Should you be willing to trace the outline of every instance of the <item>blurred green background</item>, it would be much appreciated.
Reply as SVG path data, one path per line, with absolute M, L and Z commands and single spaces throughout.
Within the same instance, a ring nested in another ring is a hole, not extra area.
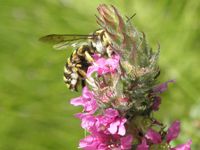
M 176 143 L 184 142 L 188 139 L 193 139 L 193 150 L 200 150 L 200 143 L 200 72 L 199 68 L 200 62 L 200 0 L 183 0 L 179 1 L 169 0 L 111 0 L 53 0 L 1 0 L 0 5 L 0 93 L 0 150 L 77 150 L 78 141 L 85 135 L 83 131 L 80 127 L 80 121 L 73 116 L 77 112 L 82 109 L 74 107 L 69 104 L 69 100 L 73 97 L 80 95 L 80 93 L 71 93 L 65 86 L 62 79 L 63 69 L 66 59 L 70 55 L 70 51 L 54 51 L 51 46 L 38 42 L 38 37 L 52 33 L 69 33 L 88 34 L 98 28 L 94 14 L 97 14 L 96 8 L 100 3 L 113 4 L 125 15 L 130 16 L 135 13 L 137 13 L 133 20 L 134 23 L 139 30 L 145 32 L 151 46 L 155 48 L 158 41 L 161 46 L 160 62 L 161 74 L 159 81 L 163 82 L 169 79 L 176 79 L 176 83 L 169 86 L 169 90 L 162 95 L 163 99 L 162 105 L 160 111 L 154 115 L 167 124 L 177 119 L 182 121 L 182 131 Z

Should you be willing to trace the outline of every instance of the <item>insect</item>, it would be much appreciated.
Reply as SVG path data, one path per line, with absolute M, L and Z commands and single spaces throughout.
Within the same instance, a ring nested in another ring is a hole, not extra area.
M 43 42 L 53 43 L 54 44 L 54 48 L 59 50 L 61 49 L 65 49 L 71 46 L 76 48 L 72 53 L 70 57 L 68 58 L 66 63 L 64 67 L 64 74 L 63 78 L 65 83 L 66 83 L 67 87 L 73 91 L 78 91 L 78 86 L 81 82 L 82 87 L 84 87 L 85 86 L 86 72 L 88 68 L 91 64 L 93 60 L 91 56 L 92 55 L 96 52 L 101 54 L 104 53 L 105 49 L 108 45 L 108 43 L 107 36 L 105 31 L 101 29 L 97 30 L 92 34 L 88 35 L 67 34 L 51 34 L 40 38 L 39 40 Z

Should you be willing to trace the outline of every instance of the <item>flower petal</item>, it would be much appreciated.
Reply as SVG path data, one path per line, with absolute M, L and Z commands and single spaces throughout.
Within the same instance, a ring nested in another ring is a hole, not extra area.
M 173 148 L 170 149 L 172 150 L 191 150 L 191 146 L 192 142 L 190 139 L 188 142 L 187 140 L 187 143 L 179 145 Z
M 118 130 L 118 126 L 120 125 L 120 121 L 118 120 L 119 121 L 112 122 L 109 127 L 108 130 L 111 134 L 116 134 Z
M 118 134 L 122 136 L 124 136 L 126 133 L 126 129 L 124 125 L 127 120 L 125 118 L 121 119 L 121 120 L 118 130 Z
M 78 98 L 74 98 L 70 101 L 70 105 L 71 104 L 75 106 L 83 105 L 83 101 L 82 97 L 76 97 Z
M 121 150 L 127 150 L 131 149 L 132 145 L 133 138 L 132 135 L 129 135 L 125 136 L 120 139 L 121 143 Z
M 174 121 L 176 122 L 173 122 L 171 126 L 169 128 L 167 132 L 166 139 L 168 143 L 176 138 L 177 138 L 178 135 L 180 131 L 180 122 L 178 121 Z
M 155 93 L 162 93 L 167 90 L 168 86 L 168 83 L 173 83 L 176 81 L 174 80 L 170 80 L 168 81 L 158 85 L 156 87 L 155 86 L 153 90 L 154 92 Z
M 161 143 L 162 139 L 161 141 L 161 135 L 157 132 L 152 129 L 149 129 L 145 136 L 147 139 L 151 140 L 152 143 L 156 144 Z
M 85 150 L 92 150 L 97 149 L 98 144 L 99 146 L 99 141 L 94 137 L 92 136 L 88 136 L 84 138 L 85 139 L 80 140 L 79 144 L 79 148 L 81 148 Z
M 120 113 L 116 110 L 111 108 L 110 108 L 106 109 L 106 110 L 104 115 L 109 118 L 114 118 L 118 116 L 119 114 Z
M 143 138 L 142 143 L 139 145 L 138 145 L 136 150 L 149 150 L 149 146 L 148 146 L 145 138 Z
M 158 111 L 159 109 L 159 107 L 161 103 L 161 98 L 158 96 L 157 95 L 154 99 L 153 106 L 152 104 L 152 108 L 154 111 Z

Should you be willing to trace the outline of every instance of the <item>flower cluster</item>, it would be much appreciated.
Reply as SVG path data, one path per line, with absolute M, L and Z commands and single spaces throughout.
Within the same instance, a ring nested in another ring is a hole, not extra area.
M 104 103 L 105 105 L 109 103 L 111 95 L 113 94 L 111 91 L 104 95 L 105 91 L 101 95 L 97 95 L 96 90 L 90 91 L 87 86 L 83 88 L 82 96 L 72 99 L 70 103 L 76 106 L 82 105 L 84 109 L 83 112 L 75 115 L 82 120 L 81 127 L 91 134 L 80 141 L 79 148 L 82 148 L 86 150 L 92 150 L 99 149 L 103 150 L 112 149 L 117 149 L 126 150 L 131 149 L 133 138 L 131 134 L 127 134 L 125 124 L 127 121 L 127 119 L 121 115 L 119 111 L 110 107 L 103 109 L 99 106 Z M 95 80 L 92 76 L 94 74 L 99 77 L 106 78 L 119 73 L 117 72 L 119 65 L 119 56 L 114 55 L 110 58 L 105 58 L 97 56 L 93 56 L 94 60 L 93 64 L 89 67 L 87 72 L 88 80 Z M 107 86 L 107 84 L 99 82 L 100 85 L 95 85 L 101 88 Z
M 111 108 L 105 110 L 105 112 L 100 115 L 95 116 L 89 115 L 81 115 L 77 116 L 82 120 L 82 128 L 86 129 L 91 135 L 88 136 L 84 139 L 80 141 L 80 143 L 79 147 L 87 150 L 98 149 L 112 149 L 116 148 L 124 150 L 129 149 L 131 148 L 132 144 L 132 136 L 130 135 L 126 135 L 126 131 L 125 127 L 126 119 L 122 117 L 120 117 L 118 111 Z
M 87 69 L 85 79 L 87 83 L 82 92 L 82 96 L 72 99 L 71 104 L 75 106 L 83 106 L 83 111 L 75 115 L 81 120 L 81 126 L 88 134 L 84 139 L 80 140 L 79 147 L 85 150 L 190 150 L 191 141 L 190 140 L 184 144 L 175 147 L 171 146 L 171 141 L 177 138 L 180 131 L 180 122 L 176 121 L 167 129 L 163 124 L 154 118 L 153 119 L 152 113 L 158 110 L 161 103 L 161 99 L 160 94 L 164 92 L 167 88 L 169 83 L 173 83 L 174 79 L 161 84 L 157 84 L 156 80 L 160 72 L 157 63 L 159 52 L 159 50 L 155 52 L 151 50 L 147 44 L 144 33 L 137 31 L 132 25 L 130 21 L 124 21 L 120 14 L 114 6 L 101 5 L 98 7 L 99 15 L 97 21 L 102 29 L 103 36 L 96 43 L 96 50 L 92 57 L 91 65 Z

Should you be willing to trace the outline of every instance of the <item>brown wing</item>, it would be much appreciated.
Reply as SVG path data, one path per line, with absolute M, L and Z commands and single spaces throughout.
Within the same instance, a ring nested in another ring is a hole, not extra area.
M 85 35 L 69 34 L 49 34 L 51 35 L 47 35 L 40 38 L 39 41 L 51 43 L 56 44 L 69 41 L 83 40 L 86 39 L 92 39 L 96 36 L 94 35 Z

